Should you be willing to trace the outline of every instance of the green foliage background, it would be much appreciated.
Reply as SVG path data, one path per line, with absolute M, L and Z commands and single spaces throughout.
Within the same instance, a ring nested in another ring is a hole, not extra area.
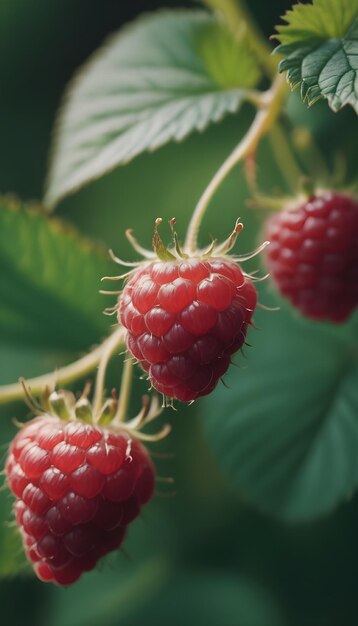
M 219 389 L 208 401 L 199 402 L 193 407 L 182 406 L 172 417 L 173 434 L 156 449 L 173 453 L 170 459 L 158 459 L 159 474 L 176 477 L 176 497 L 158 496 L 130 531 L 125 553 L 114 556 L 67 591 L 40 584 L 26 569 L 17 577 L 6 577 L 21 561 L 15 535 L 0 533 L 0 591 L 1 623 L 34 626 L 135 626 L 142 624 L 249 626 L 312 625 L 332 626 L 356 624 L 356 590 L 358 570 L 358 497 L 346 498 L 346 484 L 340 489 L 336 449 L 332 455 L 331 472 L 319 472 L 305 484 L 304 495 L 309 487 L 311 515 L 318 500 L 335 487 L 342 504 L 332 512 L 328 500 L 325 517 L 299 525 L 277 520 L 277 514 L 292 518 L 292 512 L 303 492 L 298 490 L 292 504 L 280 501 L 278 484 L 289 477 L 284 461 L 285 445 L 267 453 L 266 439 L 251 442 L 251 464 L 245 455 L 245 429 L 232 433 L 225 418 L 242 396 L 248 404 L 255 391 L 255 372 L 261 409 L 273 414 L 267 447 L 282 431 L 281 399 L 280 386 L 297 344 L 309 346 L 291 368 L 290 384 L 302 383 L 303 402 L 292 412 L 297 424 L 304 424 L 312 412 L 317 426 L 332 389 L 351 360 L 346 356 L 357 328 L 356 318 L 338 335 L 321 325 L 307 327 L 284 306 L 280 313 L 260 313 L 260 331 L 251 331 L 246 370 L 232 369 L 228 380 L 231 390 Z M 151 2 L 121 3 L 108 0 L 54 0 L 48 4 L 42 1 L 2 0 L 0 7 L 0 73 L 2 86 L 0 104 L 0 193 L 14 192 L 27 201 L 42 196 L 52 126 L 62 91 L 75 70 L 102 41 L 105 36 L 141 12 L 160 6 L 178 6 L 178 2 Z M 94 238 L 103 249 L 111 247 L 122 257 L 133 257 L 123 231 L 132 226 L 139 240 L 149 245 L 154 217 L 177 218 L 179 233 L 183 234 L 192 209 L 202 190 L 249 123 L 253 111 L 245 104 L 239 113 L 178 145 L 173 143 L 152 154 L 145 154 L 61 203 L 56 214 L 87 237 Z M 5 321 L 20 305 L 10 298 L 18 277 L 8 274 L 0 259 L 0 384 L 13 382 L 21 375 L 30 377 L 65 363 L 104 337 L 112 322 L 100 316 L 102 305 L 96 291 L 96 270 L 100 276 L 108 263 L 100 250 L 90 286 L 63 285 L 63 276 L 84 277 L 82 258 L 74 269 L 61 276 L 61 252 L 57 252 L 58 264 L 52 270 L 45 257 L 33 283 L 23 274 L 22 309 L 12 333 Z M 346 156 L 348 179 L 354 180 L 357 142 L 356 118 L 350 109 L 334 115 L 323 101 L 309 112 L 296 94 L 288 101 L 287 112 L 293 122 L 310 128 L 331 165 L 337 150 Z M 213 202 L 201 232 L 224 238 L 239 214 L 245 221 L 245 230 L 238 244 L 242 253 L 249 251 L 259 240 L 262 214 L 249 211 L 243 204 L 248 195 L 240 168 L 231 175 Z M 268 192 L 284 185 L 266 139 L 259 151 L 259 181 Z M 249 3 L 268 37 L 289 2 Z M 32 245 L 44 245 L 38 231 L 28 226 L 28 236 L 12 236 L 9 223 L 1 222 L 2 251 L 11 237 L 14 255 L 28 246 L 30 263 Z M 18 404 L 1 409 L 0 438 L 3 454 L 14 430 L 10 417 L 25 417 L 24 407 Z M 41 292 L 41 271 L 71 302 Z M 349 435 L 339 458 L 354 463 L 355 443 Z M 4 492 L 0 498 L 1 524 L 10 519 L 10 497 Z M 110 372 L 113 385 L 120 379 L 120 360 L 115 358 Z M 275 303 L 275 296 L 264 287 L 260 299 L 269 304 Z M 245 497 L 247 482 L 258 486 L 253 497 Z M 284 345 L 276 342 L 281 316 Z M 134 397 L 143 392 L 143 383 L 137 380 Z M 37 321 L 36 342 L 32 331 L 31 319 Z M 228 449 L 234 438 L 238 443 L 234 453 Z M 38 341 L 39 319 L 43 328 L 42 341 Z M 81 304 L 75 302 L 75 292 L 82 295 Z M 350 489 L 357 487 L 355 475 Z M 245 421 L 244 404 L 240 410 Z

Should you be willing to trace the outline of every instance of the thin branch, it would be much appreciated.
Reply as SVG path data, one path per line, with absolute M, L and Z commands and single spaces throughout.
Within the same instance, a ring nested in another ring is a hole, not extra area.
M 124 363 L 122 375 L 121 385 L 119 395 L 118 407 L 115 415 L 112 421 L 112 424 L 119 424 L 125 421 L 126 416 L 129 402 L 131 389 L 133 373 L 133 367 L 134 363 L 132 358 L 128 358 Z
M 49 373 L 30 379 L 26 380 L 27 387 L 30 387 L 33 394 L 39 394 L 47 386 L 52 388 L 58 385 L 66 385 L 77 379 L 85 376 L 94 370 L 100 362 L 103 352 L 113 340 L 113 336 L 116 335 L 116 346 L 124 345 L 125 335 L 125 331 L 121 326 L 108 338 L 101 344 L 88 354 L 76 361 L 53 372 Z M 0 387 L 0 404 L 5 404 L 20 399 L 24 399 L 24 391 L 21 383 L 8 384 Z
M 224 20 L 235 36 L 245 36 L 249 44 L 250 48 L 254 53 L 265 73 L 271 80 L 277 75 L 278 56 L 275 57 L 271 55 L 272 49 L 269 43 L 263 36 L 260 30 L 248 9 L 244 0 L 203 0 L 206 5 L 223 16 Z
M 190 221 L 187 232 L 184 249 L 189 254 L 194 252 L 197 246 L 197 236 L 200 225 L 210 201 L 221 184 L 226 177 L 236 165 L 248 155 L 254 152 L 261 137 L 269 130 L 281 111 L 282 103 L 287 91 L 287 87 L 284 76 L 280 75 L 275 80 L 270 89 L 262 94 L 261 99 L 262 106 L 258 111 L 252 124 L 245 135 L 233 151 L 219 169 L 203 193 L 195 209 Z
M 123 328 L 119 327 L 111 336 L 102 352 L 97 374 L 93 399 L 93 412 L 94 416 L 98 415 L 104 401 L 104 396 L 105 378 L 109 360 L 118 347 L 123 344 L 122 336 L 123 334 Z
M 280 171 L 286 180 L 288 189 L 291 193 L 297 191 L 299 187 L 299 183 L 303 175 L 302 171 L 299 167 L 295 158 L 294 158 L 291 146 L 284 130 L 280 124 L 275 123 L 272 126 L 268 135 L 272 151 L 277 164 L 278 164 Z

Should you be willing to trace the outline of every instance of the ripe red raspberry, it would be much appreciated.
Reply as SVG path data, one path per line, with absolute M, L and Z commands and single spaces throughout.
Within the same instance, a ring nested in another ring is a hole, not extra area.
M 14 508 L 17 522 L 22 535 L 25 552 L 37 575 L 43 581 L 66 585 L 73 583 L 84 572 L 94 568 L 99 558 L 119 547 L 124 539 L 127 525 L 138 515 L 141 507 L 153 496 L 155 470 L 146 450 L 137 440 L 131 440 L 125 432 L 116 432 L 84 423 L 79 420 L 66 422 L 54 416 L 43 415 L 33 420 L 18 433 L 11 444 L 6 464 L 6 474 L 9 486 L 16 498 Z
M 272 278 L 281 294 L 287 297 L 302 314 L 312 319 L 339 322 L 344 321 L 358 304 L 358 200 L 347 195 L 330 192 L 325 192 L 311 197 L 306 201 L 286 209 L 272 216 L 266 224 L 265 235 L 271 243 L 266 250 L 266 262 Z
M 219 378 L 228 370 L 232 354 L 241 348 L 244 343 L 248 326 L 257 302 L 257 292 L 250 279 L 245 276 L 238 265 L 227 257 L 212 257 L 207 260 L 195 258 L 150 262 L 137 269 L 125 287 L 119 302 L 119 320 L 128 331 L 127 340 L 128 349 L 148 374 L 153 387 L 167 397 L 187 402 L 212 392 Z

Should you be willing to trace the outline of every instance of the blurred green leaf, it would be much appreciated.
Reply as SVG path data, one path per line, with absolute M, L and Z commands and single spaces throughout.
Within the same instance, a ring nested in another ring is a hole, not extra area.
M 0 201 L 0 263 L 1 267 L 0 282 L 0 341 L 20 346 L 29 345 L 73 352 L 85 349 L 100 339 L 109 326 L 108 321 L 101 313 L 107 302 L 98 292 L 102 275 L 113 273 L 114 267 L 106 258 L 105 251 L 79 236 L 75 230 L 56 220 L 51 220 L 38 208 L 29 208 L 3 197 Z
M 126 566 L 122 572 L 113 571 L 110 576 L 87 575 L 75 586 L 68 590 L 57 592 L 49 626 L 109 626 L 136 626 L 143 623 L 153 626 L 180 626 L 187 625 L 225 626 L 280 626 L 284 623 L 282 615 L 273 599 L 269 593 L 250 581 L 221 571 L 202 571 L 185 569 L 181 566 L 173 574 L 166 561 L 157 557 L 134 566 Z
M 302 99 L 310 106 L 322 97 L 327 98 L 331 109 L 336 111 L 349 103 L 358 114 L 358 0 L 314 0 L 312 5 L 297 4 L 283 17 L 287 24 L 279 26 L 277 37 L 281 43 L 275 50 L 285 57 L 280 63 L 279 71 L 287 71 L 287 78 L 292 88 L 300 87 Z
M 357 326 L 354 320 L 340 328 L 301 320 L 284 307 L 278 312 L 259 312 L 254 316 L 261 332 L 251 330 L 248 341 L 256 347 L 250 351 L 247 369 L 232 368 L 225 380 L 230 389 L 219 387 L 212 398 L 203 402 L 203 424 L 219 463 L 243 497 L 261 509 L 288 520 L 306 520 L 326 513 L 352 494 L 358 485 L 358 465 L 356 461 L 358 453 L 358 373 Z M 264 303 L 268 300 L 267 293 L 263 298 Z
M 261 74 L 257 61 L 253 54 L 250 52 L 249 43 L 246 39 L 234 37 L 232 33 L 223 25 L 213 20 L 202 32 L 198 37 L 197 50 L 201 59 L 204 63 L 209 76 L 220 86 L 224 89 L 239 87 L 245 88 L 250 88 L 256 85 L 260 78 Z
M 26 571 L 26 560 L 23 552 L 21 539 L 18 530 L 13 524 L 13 517 L 11 513 L 11 509 L 12 499 L 7 489 L 0 494 L 0 552 L 1 556 L 0 563 L 0 578 L 8 577 L 22 572 Z
M 245 96 L 245 89 L 254 85 L 260 76 L 247 46 L 237 42 L 207 12 L 176 10 L 144 16 L 113 37 L 84 67 L 69 88 L 58 122 L 46 201 L 51 206 L 69 193 L 147 150 L 152 151 L 171 140 L 181 141 L 193 130 L 202 130 L 211 122 L 217 122 L 227 113 L 237 111 Z
M 54 602 L 50 621 L 45 622 L 49 626 L 93 626 L 115 624 L 140 607 L 153 594 L 164 585 L 168 570 L 168 564 L 162 557 L 157 557 L 145 560 L 141 563 L 131 564 L 122 559 L 121 568 L 114 567 L 114 558 L 109 559 L 112 563 L 112 568 L 106 558 L 106 571 L 95 571 L 84 576 L 75 586 L 65 590 L 54 590 L 53 598 Z
M 140 612 L 136 611 L 128 618 L 123 621 L 115 620 L 109 625 L 134 626 L 145 623 L 149 626 L 181 626 L 185 625 L 208 626 L 281 626 L 284 622 L 282 615 L 270 594 L 249 580 L 220 570 L 202 570 L 182 568 L 174 575 L 170 577 L 164 587 L 148 602 L 142 606 Z
M 0 469 L 1 473 L 0 486 L 0 578 L 3 579 L 23 574 L 29 574 L 29 570 L 22 546 L 21 536 L 14 524 L 14 516 L 12 512 L 12 506 L 15 499 L 6 485 L 3 470 L 7 454 L 7 447 L 17 429 L 13 422 L 15 411 L 8 407 L 0 407 Z M 24 403 L 16 417 L 22 418 L 24 414 Z M 3 352 L 1 351 L 1 357 L 3 357 Z
M 0 352 L 1 356 L 0 363 L 0 384 L 4 385 L 12 383 L 18 380 L 20 376 L 26 378 L 31 378 L 56 369 L 59 365 L 64 363 L 73 357 L 73 353 L 70 349 L 64 350 L 54 350 L 52 346 L 36 348 L 36 346 L 15 343 L 9 343 L 5 338 L 0 343 Z

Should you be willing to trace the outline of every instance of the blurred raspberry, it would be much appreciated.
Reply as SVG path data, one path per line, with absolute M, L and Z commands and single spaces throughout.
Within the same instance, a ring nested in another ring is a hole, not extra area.
M 286 209 L 270 217 L 265 228 L 265 237 L 272 242 L 265 250 L 266 262 L 270 275 L 281 294 L 288 298 L 295 307 L 306 317 L 339 323 L 344 321 L 358 304 L 358 201 L 349 195 L 326 192 L 311 197 L 307 201 Z

